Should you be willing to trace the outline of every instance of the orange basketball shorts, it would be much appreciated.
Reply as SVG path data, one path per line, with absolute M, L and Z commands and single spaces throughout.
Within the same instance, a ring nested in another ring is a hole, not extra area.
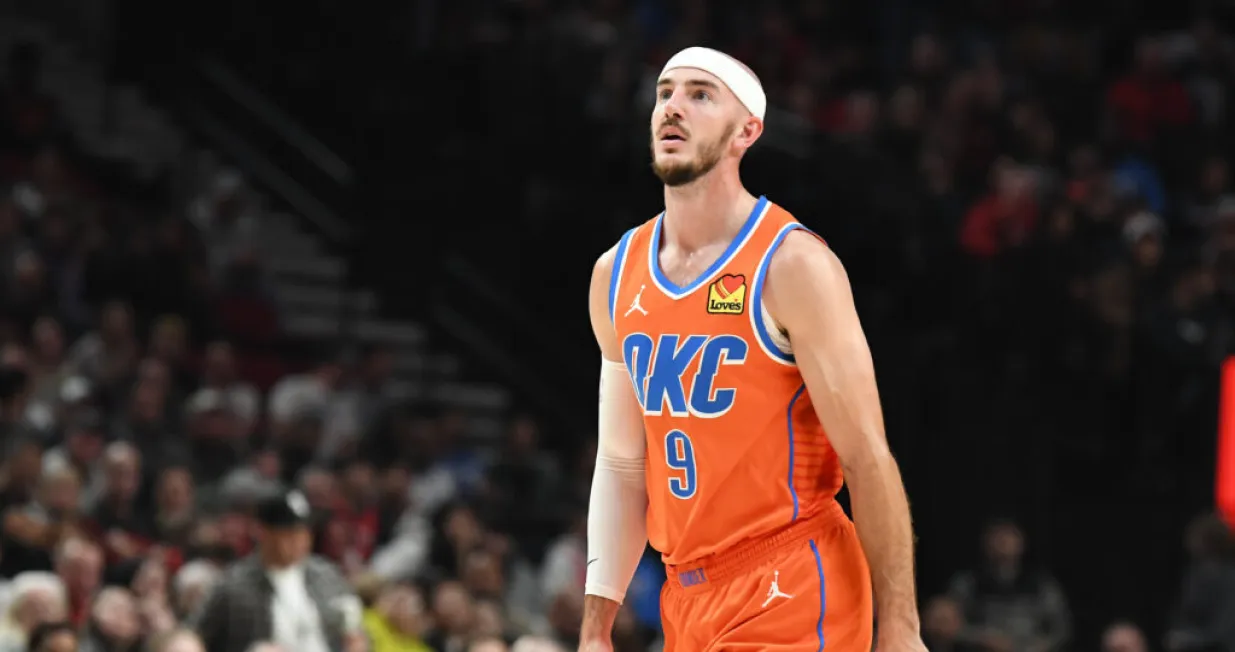
M 873 611 L 869 569 L 852 524 L 834 500 L 823 513 L 797 522 L 778 533 L 690 563 L 669 566 L 661 600 L 666 652 L 714 652 L 747 650 L 868 652 L 872 649 Z

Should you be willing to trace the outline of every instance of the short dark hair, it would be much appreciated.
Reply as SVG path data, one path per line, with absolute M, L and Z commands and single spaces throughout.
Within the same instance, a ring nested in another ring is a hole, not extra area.
M 39 624 L 31 633 L 29 639 L 27 649 L 31 652 L 39 652 L 47 641 L 55 635 L 66 632 L 78 639 L 78 631 L 72 624 L 66 621 L 58 621 Z

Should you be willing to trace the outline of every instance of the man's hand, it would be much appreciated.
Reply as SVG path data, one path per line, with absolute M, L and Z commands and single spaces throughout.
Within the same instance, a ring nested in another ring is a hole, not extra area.
M 618 602 L 594 595 L 585 595 L 584 600 L 584 611 L 581 629 L 579 652 L 609 652 L 613 651 L 612 634 L 615 618 L 621 606 Z

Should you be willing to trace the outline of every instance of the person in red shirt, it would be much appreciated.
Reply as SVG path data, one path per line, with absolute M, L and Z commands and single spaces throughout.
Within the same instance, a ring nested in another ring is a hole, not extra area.
M 1148 143 L 1154 140 L 1162 128 L 1184 126 L 1193 121 L 1194 113 L 1191 99 L 1183 85 L 1169 76 L 1160 41 L 1152 38 L 1146 38 L 1137 44 L 1134 69 L 1111 87 L 1107 95 L 1107 105 L 1115 121 L 1120 137 L 1125 141 L 1137 143 Z
M 1004 159 L 995 164 L 992 174 L 993 190 L 970 208 L 963 222 L 960 236 L 962 248 L 973 257 L 983 259 L 995 257 L 1007 248 L 1025 243 L 1037 224 L 1039 209 L 1033 193 L 1033 180 L 1029 174 L 1012 161 Z

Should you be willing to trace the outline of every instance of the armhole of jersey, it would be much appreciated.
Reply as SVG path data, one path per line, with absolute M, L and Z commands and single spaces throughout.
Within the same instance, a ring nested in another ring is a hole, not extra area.
M 765 253 L 759 263 L 752 286 L 752 304 L 749 313 L 752 327 L 760 347 L 769 358 L 784 365 L 795 365 L 796 361 L 788 341 L 780 331 L 774 319 L 764 306 L 762 292 L 766 277 L 772 258 L 790 232 L 800 230 L 807 232 L 826 244 L 822 237 L 797 222 L 790 222 L 782 226 Z
M 635 227 L 626 232 L 619 241 L 611 273 L 608 302 L 610 319 L 613 325 L 616 321 L 616 303 L 622 277 L 628 254 L 629 244 L 632 237 L 639 228 Z

